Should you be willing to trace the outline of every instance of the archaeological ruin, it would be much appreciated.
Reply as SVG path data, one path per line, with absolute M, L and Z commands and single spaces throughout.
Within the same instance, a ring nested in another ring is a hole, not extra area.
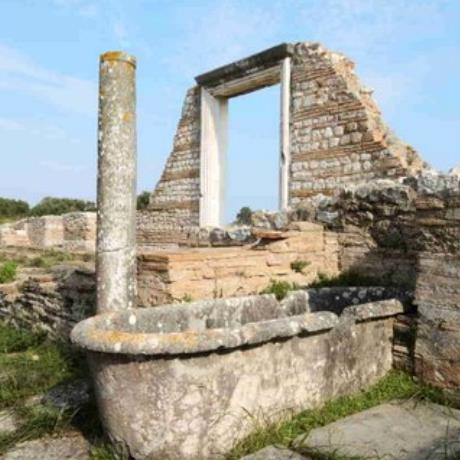
M 97 241 L 96 265 L 53 274 L 40 280 L 0 285 L 0 318 L 68 340 L 72 328 L 71 341 L 87 351 L 104 428 L 120 454 L 140 460 L 161 459 L 215 460 L 251 431 L 243 412 L 263 412 L 271 421 L 288 409 L 302 410 L 370 386 L 392 368 L 400 369 L 435 387 L 454 392 L 460 385 L 460 177 L 454 169 L 448 175 L 433 170 L 412 147 L 399 140 L 385 124 L 369 89 L 362 84 L 354 72 L 354 64 L 346 57 L 313 42 L 282 44 L 195 77 L 196 83 L 186 94 L 171 152 L 146 210 L 135 212 L 136 156 L 136 59 L 122 52 L 109 52 L 100 57 L 97 236 L 95 215 L 90 213 L 30 219 L 0 226 L 0 247 L 60 248 L 70 252 L 93 253 Z M 229 99 L 272 85 L 280 86 L 280 129 L 279 168 L 279 209 L 254 211 L 250 225 L 223 225 Z

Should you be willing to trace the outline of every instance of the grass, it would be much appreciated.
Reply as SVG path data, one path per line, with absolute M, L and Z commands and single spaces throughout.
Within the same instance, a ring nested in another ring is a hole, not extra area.
M 7 261 L 0 265 L 0 284 L 3 283 L 8 283 L 14 281 L 16 277 L 17 273 L 17 264 L 13 261 Z
M 280 445 L 296 450 L 292 442 L 301 435 L 307 435 L 312 429 L 326 425 L 346 416 L 368 409 L 384 402 L 396 399 L 407 399 L 428 400 L 443 404 L 447 402 L 441 391 L 431 387 L 417 383 L 411 377 L 404 373 L 396 371 L 391 371 L 379 382 L 366 390 L 351 396 L 346 396 L 328 402 L 319 408 L 304 411 L 297 414 L 289 414 L 274 424 L 265 417 L 251 417 L 254 427 L 252 433 L 233 448 L 226 456 L 225 460 L 237 460 L 243 456 L 257 451 L 269 445 Z M 330 457 L 330 460 L 336 460 L 340 457 Z
M 17 430 L 10 434 L 0 433 L 0 457 L 17 443 L 41 437 L 48 434 L 55 434 L 73 429 L 77 429 L 94 442 L 94 447 L 90 457 L 94 460 L 114 460 L 109 448 L 102 440 L 102 431 L 94 399 L 76 411 L 68 410 L 61 410 L 35 402 L 31 403 L 31 397 L 42 395 L 55 385 L 89 375 L 85 363 L 81 356 L 65 344 L 48 342 L 43 334 L 36 334 L 26 331 L 17 330 L 0 322 L 0 409 L 12 410 L 21 423 Z
M 292 283 L 285 281 L 280 281 L 272 279 L 267 287 L 260 291 L 260 294 L 274 294 L 277 300 L 279 301 L 286 297 L 286 296 L 290 291 L 299 289 L 299 287 L 296 283 Z
M 299 259 L 292 262 L 291 262 L 290 266 L 293 271 L 297 273 L 302 273 L 305 268 L 311 264 L 311 262 L 305 260 L 301 260 Z

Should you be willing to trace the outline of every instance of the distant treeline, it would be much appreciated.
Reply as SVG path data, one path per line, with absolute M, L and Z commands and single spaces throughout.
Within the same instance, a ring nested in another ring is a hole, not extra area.
M 0 218 L 7 219 L 15 219 L 32 216 L 56 215 L 60 215 L 72 212 L 80 212 L 95 211 L 96 207 L 95 202 L 78 199 L 50 197 L 44 197 L 39 203 L 32 207 L 25 201 L 6 198 L 0 198 Z M 142 192 L 137 198 L 137 209 L 144 209 L 148 206 L 149 196 L 149 192 Z

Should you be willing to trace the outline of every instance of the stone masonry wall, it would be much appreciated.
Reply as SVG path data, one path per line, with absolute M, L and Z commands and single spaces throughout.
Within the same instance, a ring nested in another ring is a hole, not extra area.
M 305 223 L 299 223 L 296 230 L 290 230 L 283 233 L 283 238 L 277 241 L 269 241 L 261 246 L 251 246 L 219 248 L 184 248 L 174 251 L 161 251 L 140 253 L 138 257 L 138 289 L 139 303 L 145 306 L 183 300 L 236 296 L 258 293 L 269 285 L 271 280 L 287 281 L 303 286 L 314 280 L 319 272 L 336 276 L 338 269 L 338 249 L 336 236 L 330 232 L 325 232 L 321 226 Z M 306 266 L 297 271 L 291 264 L 296 261 L 304 261 Z
M 0 284 L 0 318 L 17 327 L 27 328 L 36 332 L 43 332 L 51 338 L 56 339 L 68 340 L 69 334 L 74 325 L 95 313 L 95 301 L 96 295 L 94 271 L 78 268 L 62 268 L 46 275 L 31 277 L 20 285 L 18 283 Z
M 173 241 L 180 237 L 183 227 L 198 226 L 199 222 L 200 176 L 200 91 L 199 87 L 193 87 L 187 91 L 180 119 L 174 139 L 172 153 L 168 159 L 163 173 L 150 198 L 149 213 L 143 213 L 138 222 L 138 240 L 140 244 L 148 244 L 150 240 L 167 241 Z
M 379 110 L 372 98 L 371 91 L 362 85 L 353 71 L 354 64 L 341 54 L 332 52 L 318 44 L 305 42 L 287 46 L 291 57 L 290 144 L 291 159 L 289 185 L 289 205 L 296 207 L 303 199 L 320 193 L 330 195 L 336 190 L 346 186 L 361 184 L 382 177 L 399 177 L 418 172 L 427 167 L 413 149 L 396 138 L 382 121 Z M 173 145 L 173 149 L 160 180 L 151 196 L 149 212 L 143 214 L 138 221 L 138 241 L 142 245 L 177 243 L 187 244 L 187 234 L 199 224 L 200 170 L 200 84 L 188 90 Z M 227 71 L 213 72 L 220 74 L 214 80 L 210 77 L 203 83 L 207 89 L 246 78 L 253 78 L 257 73 L 281 64 L 281 59 L 277 62 L 272 53 L 262 53 L 258 57 L 245 59 L 229 65 Z M 264 56 L 271 56 L 269 61 L 264 62 Z M 263 84 L 274 84 L 275 80 Z
M 27 218 L 16 222 L 0 225 L 0 247 L 5 246 L 28 247 L 41 249 L 54 248 L 70 251 L 94 252 L 95 248 L 96 222 L 96 213 L 88 212 L 75 212 L 57 216 L 48 216 Z
M 344 56 L 330 51 L 318 44 L 300 43 L 295 45 L 295 50 L 292 60 L 291 95 L 291 160 L 290 204 L 295 206 L 304 198 L 320 193 L 329 195 L 349 184 L 357 185 L 382 177 L 398 177 L 415 173 L 423 168 L 424 164 L 412 148 L 402 143 L 388 129 L 381 118 L 379 109 L 372 98 L 372 91 L 362 85 L 353 70 L 354 64 Z
M 350 188 L 335 197 L 317 197 L 304 201 L 298 212 L 304 219 L 308 214 L 312 220 L 321 222 L 338 232 L 340 270 L 378 277 L 385 283 L 398 284 L 415 291 L 414 302 L 419 310 L 416 317 L 408 317 L 400 323 L 400 328 L 414 344 L 410 348 L 412 364 L 407 365 L 407 357 L 399 356 L 397 360 L 406 361 L 405 369 L 412 367 L 417 375 L 425 381 L 443 387 L 453 388 L 460 385 L 460 183 L 458 175 L 440 175 L 426 174 L 399 181 L 379 180 L 369 184 Z

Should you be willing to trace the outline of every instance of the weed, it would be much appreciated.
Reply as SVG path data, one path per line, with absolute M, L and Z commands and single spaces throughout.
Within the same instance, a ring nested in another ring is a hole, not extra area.
M 0 284 L 2 283 L 6 283 L 14 281 L 16 279 L 17 271 L 17 265 L 15 262 L 11 261 L 5 261 L 0 267 Z
M 292 262 L 291 262 L 290 266 L 292 270 L 298 273 L 302 273 L 304 269 L 305 268 L 311 264 L 311 262 L 303 260 L 296 260 Z
M 290 283 L 286 281 L 280 281 L 271 279 L 269 286 L 268 286 L 261 291 L 260 290 L 260 294 L 274 294 L 277 300 L 279 301 L 286 297 L 289 292 L 293 290 L 299 289 L 299 286 L 295 283 Z
M 188 293 L 184 294 L 181 300 L 182 303 L 188 303 L 193 301 L 193 297 Z

